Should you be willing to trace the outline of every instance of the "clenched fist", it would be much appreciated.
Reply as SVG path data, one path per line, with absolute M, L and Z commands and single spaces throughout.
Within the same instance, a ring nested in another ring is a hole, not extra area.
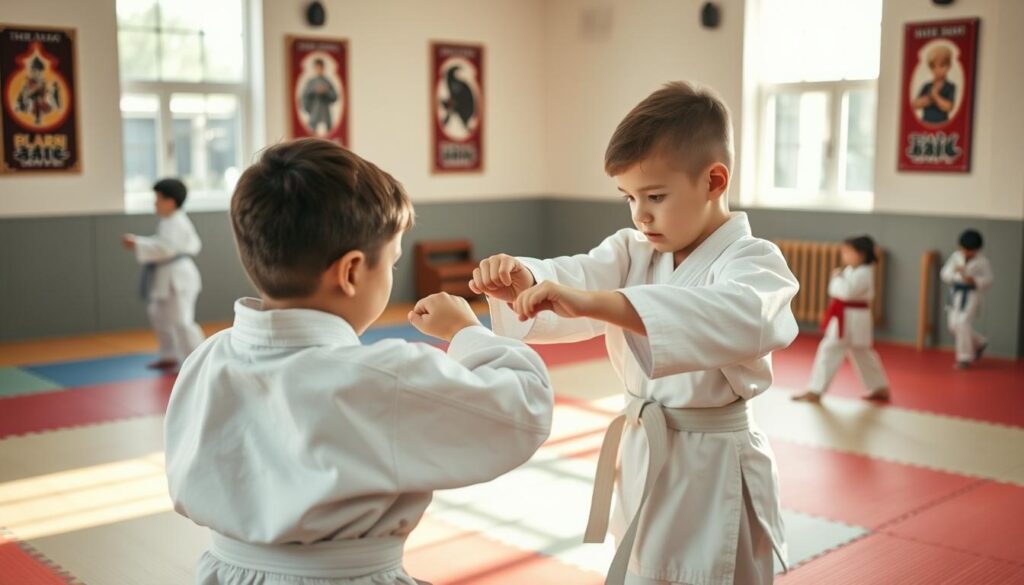
M 478 294 L 485 294 L 490 297 L 509 303 L 513 302 L 521 293 L 535 284 L 535 280 L 531 272 L 520 262 L 515 258 L 506 254 L 498 254 L 481 261 L 478 267 L 473 271 L 473 278 L 469 283 L 470 290 Z
M 482 325 L 464 298 L 444 293 L 436 293 L 420 300 L 408 314 L 408 318 L 411 324 L 424 334 L 450 342 L 458 332 L 467 327 Z

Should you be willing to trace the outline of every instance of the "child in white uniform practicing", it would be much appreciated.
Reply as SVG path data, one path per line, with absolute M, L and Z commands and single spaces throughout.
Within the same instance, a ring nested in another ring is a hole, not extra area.
M 733 157 L 731 126 L 726 106 L 711 92 L 679 81 L 659 89 L 634 108 L 618 126 L 605 153 L 605 169 L 615 180 L 636 228 L 619 230 L 587 254 L 543 260 L 497 255 L 482 261 L 469 286 L 489 296 L 495 330 L 539 342 L 577 341 L 604 334 L 611 362 L 624 386 L 626 409 L 609 428 L 599 463 L 586 542 L 601 542 L 606 536 L 613 483 L 619 497 L 610 522 L 619 547 L 606 581 L 611 584 L 759 585 L 773 582 L 773 548 L 785 566 L 786 550 L 779 501 L 776 466 L 767 440 L 749 417 L 747 401 L 766 391 L 772 383 L 771 352 L 787 347 L 798 331 L 789 305 L 799 286 L 775 244 L 753 237 L 745 214 L 729 212 L 728 197 Z M 615 469 L 621 440 L 621 469 Z
M 822 325 L 824 335 L 817 350 L 807 391 L 792 397 L 797 401 L 819 402 L 831 383 L 845 356 L 849 356 L 867 392 L 863 398 L 878 400 L 888 400 L 890 396 L 889 383 L 879 356 L 873 348 L 873 320 L 871 304 L 874 298 L 874 272 L 877 259 L 874 240 L 866 235 L 845 240 L 840 247 L 841 260 L 845 267 L 835 269 L 829 282 L 828 293 L 831 298 Z
M 201 251 L 201 241 L 193 225 L 182 208 L 187 195 L 187 188 L 180 180 L 170 178 L 161 180 L 154 184 L 156 213 L 160 218 L 156 235 L 147 237 L 131 234 L 122 235 L 123 246 L 135 252 L 137 261 L 143 266 L 139 295 L 147 302 L 147 312 L 159 344 L 159 359 L 148 366 L 157 369 L 174 370 L 205 338 L 203 331 L 195 321 L 195 304 L 202 287 L 200 274 L 193 258 Z
M 403 233 L 412 226 L 413 208 L 401 185 L 379 168 L 333 143 L 315 138 L 272 146 L 240 177 L 231 204 L 231 217 L 241 260 L 262 297 L 237 300 L 233 327 L 211 337 L 185 361 L 172 393 L 165 424 L 166 468 L 174 510 L 211 530 L 211 548 L 198 563 L 196 582 L 203 585 L 415 585 L 403 567 L 403 544 L 423 515 L 434 491 L 487 481 L 524 463 L 549 435 L 554 398 L 541 357 L 522 342 L 496 336 L 481 325 L 464 299 L 440 293 L 420 300 L 407 317 L 421 332 L 450 342 L 447 353 L 433 346 L 393 339 L 362 346 L 359 337 L 382 312 L 388 300 Z
M 951 294 L 947 312 L 947 323 L 949 330 L 955 335 L 956 369 L 965 369 L 981 357 L 987 346 L 987 340 L 976 331 L 973 325 L 980 311 L 983 294 L 992 286 L 994 278 L 990 262 L 981 252 L 983 244 L 982 236 L 977 230 L 969 229 L 960 234 L 960 249 L 952 254 L 943 267 L 940 274 L 942 281 L 951 286 Z

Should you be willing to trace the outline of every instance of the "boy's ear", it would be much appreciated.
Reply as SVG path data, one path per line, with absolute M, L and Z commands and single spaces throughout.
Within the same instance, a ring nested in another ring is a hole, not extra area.
M 357 250 L 352 250 L 340 258 L 335 262 L 337 283 L 345 296 L 352 297 L 356 294 L 358 287 L 362 282 L 367 264 L 364 252 Z
M 730 173 L 728 168 L 723 163 L 717 162 L 709 167 L 705 174 L 710 199 L 714 199 L 719 197 L 725 193 L 728 188 L 730 180 Z

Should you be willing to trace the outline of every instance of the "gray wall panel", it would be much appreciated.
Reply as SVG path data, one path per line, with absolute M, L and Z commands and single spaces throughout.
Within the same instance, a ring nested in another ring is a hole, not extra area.
M 542 254 L 544 249 L 544 231 L 541 221 L 543 200 L 538 199 L 519 199 L 477 202 L 416 204 L 417 221 L 413 229 L 403 237 L 403 257 L 396 275 L 392 301 L 411 301 L 415 299 L 414 264 L 413 245 L 419 240 L 453 239 L 468 238 L 473 242 L 475 255 L 479 259 L 498 253 L 533 256 Z
M 545 236 L 545 250 L 548 256 L 568 255 L 585 252 L 597 245 L 605 238 L 621 228 L 632 226 L 628 206 L 614 195 L 609 197 L 609 202 L 565 199 L 551 199 L 544 201 L 544 210 L 543 217 Z
M 153 234 L 158 220 L 152 215 L 104 215 L 67 218 L 35 218 L 0 220 L 0 340 L 21 339 L 148 327 L 144 304 L 137 296 L 140 269 L 132 254 L 120 247 L 121 233 Z M 474 242 L 477 257 L 501 252 L 537 256 L 544 254 L 543 202 L 540 198 L 460 203 L 433 203 L 417 205 L 417 225 L 404 238 L 404 255 L 396 275 L 393 301 L 415 300 L 412 247 L 418 239 L 467 238 Z M 205 287 L 197 302 L 197 318 L 201 321 L 231 320 L 233 301 L 239 297 L 256 294 L 239 261 L 227 212 L 197 212 L 189 214 L 203 241 L 203 249 L 197 259 Z
M 96 330 L 96 273 L 92 248 L 93 239 L 92 226 L 93 219 L 89 217 L 67 217 L 47 219 L 35 218 L 0 220 L 0 282 L 0 340 L 82 333 Z
M 244 296 L 256 296 L 257 293 L 244 271 L 235 246 L 229 215 L 225 212 L 199 214 L 193 220 L 203 240 L 203 251 L 196 260 L 203 279 L 203 290 L 197 302 L 197 319 L 201 321 L 231 320 L 233 316 L 233 305 L 235 300 Z
M 136 296 L 139 268 L 129 253 L 120 248 L 119 237 L 123 232 L 153 233 L 156 217 L 112 215 L 75 218 L 33 218 L 0 220 L 0 339 L 20 339 L 147 326 L 144 305 Z M 919 262 L 923 250 L 938 249 L 943 258 L 955 249 L 958 232 L 974 226 L 986 236 L 986 254 L 991 258 L 997 277 L 978 325 L 990 338 L 994 355 L 1018 356 L 1024 348 L 1024 222 L 899 215 L 748 209 L 755 235 L 772 239 L 837 240 L 849 235 L 869 232 L 887 249 L 889 261 L 884 296 L 886 318 L 878 337 L 911 342 L 916 334 Z M 619 228 L 631 225 L 627 206 L 612 197 L 606 202 L 561 198 L 418 204 L 416 228 L 404 237 L 404 255 L 396 275 L 392 301 L 414 301 L 413 244 L 424 239 L 468 238 L 474 242 L 478 258 L 499 252 L 540 257 L 585 252 Z M 234 298 L 255 293 L 238 260 L 226 211 L 190 214 L 205 244 L 197 261 L 205 284 L 196 309 L 201 321 L 230 320 Z M 933 305 L 939 321 L 940 345 L 952 344 L 937 300 Z

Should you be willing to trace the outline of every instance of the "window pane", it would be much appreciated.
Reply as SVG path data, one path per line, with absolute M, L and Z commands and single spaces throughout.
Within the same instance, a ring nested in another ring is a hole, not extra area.
M 170 105 L 174 128 L 175 166 L 176 174 L 197 190 L 231 191 L 240 172 L 241 157 L 239 105 L 237 97 L 229 94 L 172 94 Z
M 830 127 L 828 119 L 828 96 L 826 92 L 779 93 L 774 97 L 775 107 L 774 132 L 775 137 L 773 187 L 795 189 L 807 192 L 817 192 L 827 187 L 827 151 L 830 134 Z
M 212 34 L 204 34 L 204 51 L 205 66 L 204 79 L 208 81 L 227 82 L 236 82 L 243 80 L 243 67 L 244 61 L 242 36 L 224 36 Z
M 155 80 L 159 78 L 159 71 L 157 61 L 157 51 L 158 37 L 156 33 L 146 32 L 120 31 L 118 35 L 120 70 L 121 78 L 132 80 Z
M 177 81 L 200 81 L 202 77 L 202 62 L 201 37 L 199 33 L 180 34 L 176 33 L 161 33 L 161 79 Z
M 160 0 L 161 18 L 161 28 L 166 31 L 177 31 L 181 32 L 188 31 L 198 32 L 203 29 L 204 13 L 208 6 L 215 6 L 221 0 L 164 0 Z
M 765 81 L 778 82 L 821 81 L 850 79 L 873 79 L 878 77 L 880 46 L 881 0 L 761 0 L 757 36 L 760 58 L 758 76 Z
M 775 141 L 774 156 L 775 164 L 773 185 L 778 188 L 797 188 L 797 165 L 799 150 L 799 94 L 780 94 L 775 97 Z
M 150 28 L 155 28 L 158 23 L 158 10 L 156 0 L 117 0 L 116 5 L 117 18 L 119 26 L 128 26 Z
M 172 122 L 172 127 L 176 176 L 193 178 L 189 183 L 194 184 L 192 160 L 193 160 L 193 127 L 198 122 L 198 118 L 175 118 Z
M 144 193 L 149 191 L 156 180 L 159 172 L 158 157 L 159 100 L 157 96 L 149 95 L 129 95 L 122 96 L 121 102 L 123 139 L 124 183 L 125 193 Z
M 845 122 L 847 130 L 845 177 L 845 190 L 850 191 L 873 191 L 873 179 L 875 148 L 876 96 L 875 90 L 856 90 L 847 93 L 847 117 Z
M 203 16 L 203 31 L 207 34 L 217 34 L 225 36 L 241 36 L 243 32 L 244 13 L 241 0 L 218 0 L 212 3 L 203 1 L 204 6 L 199 10 Z

